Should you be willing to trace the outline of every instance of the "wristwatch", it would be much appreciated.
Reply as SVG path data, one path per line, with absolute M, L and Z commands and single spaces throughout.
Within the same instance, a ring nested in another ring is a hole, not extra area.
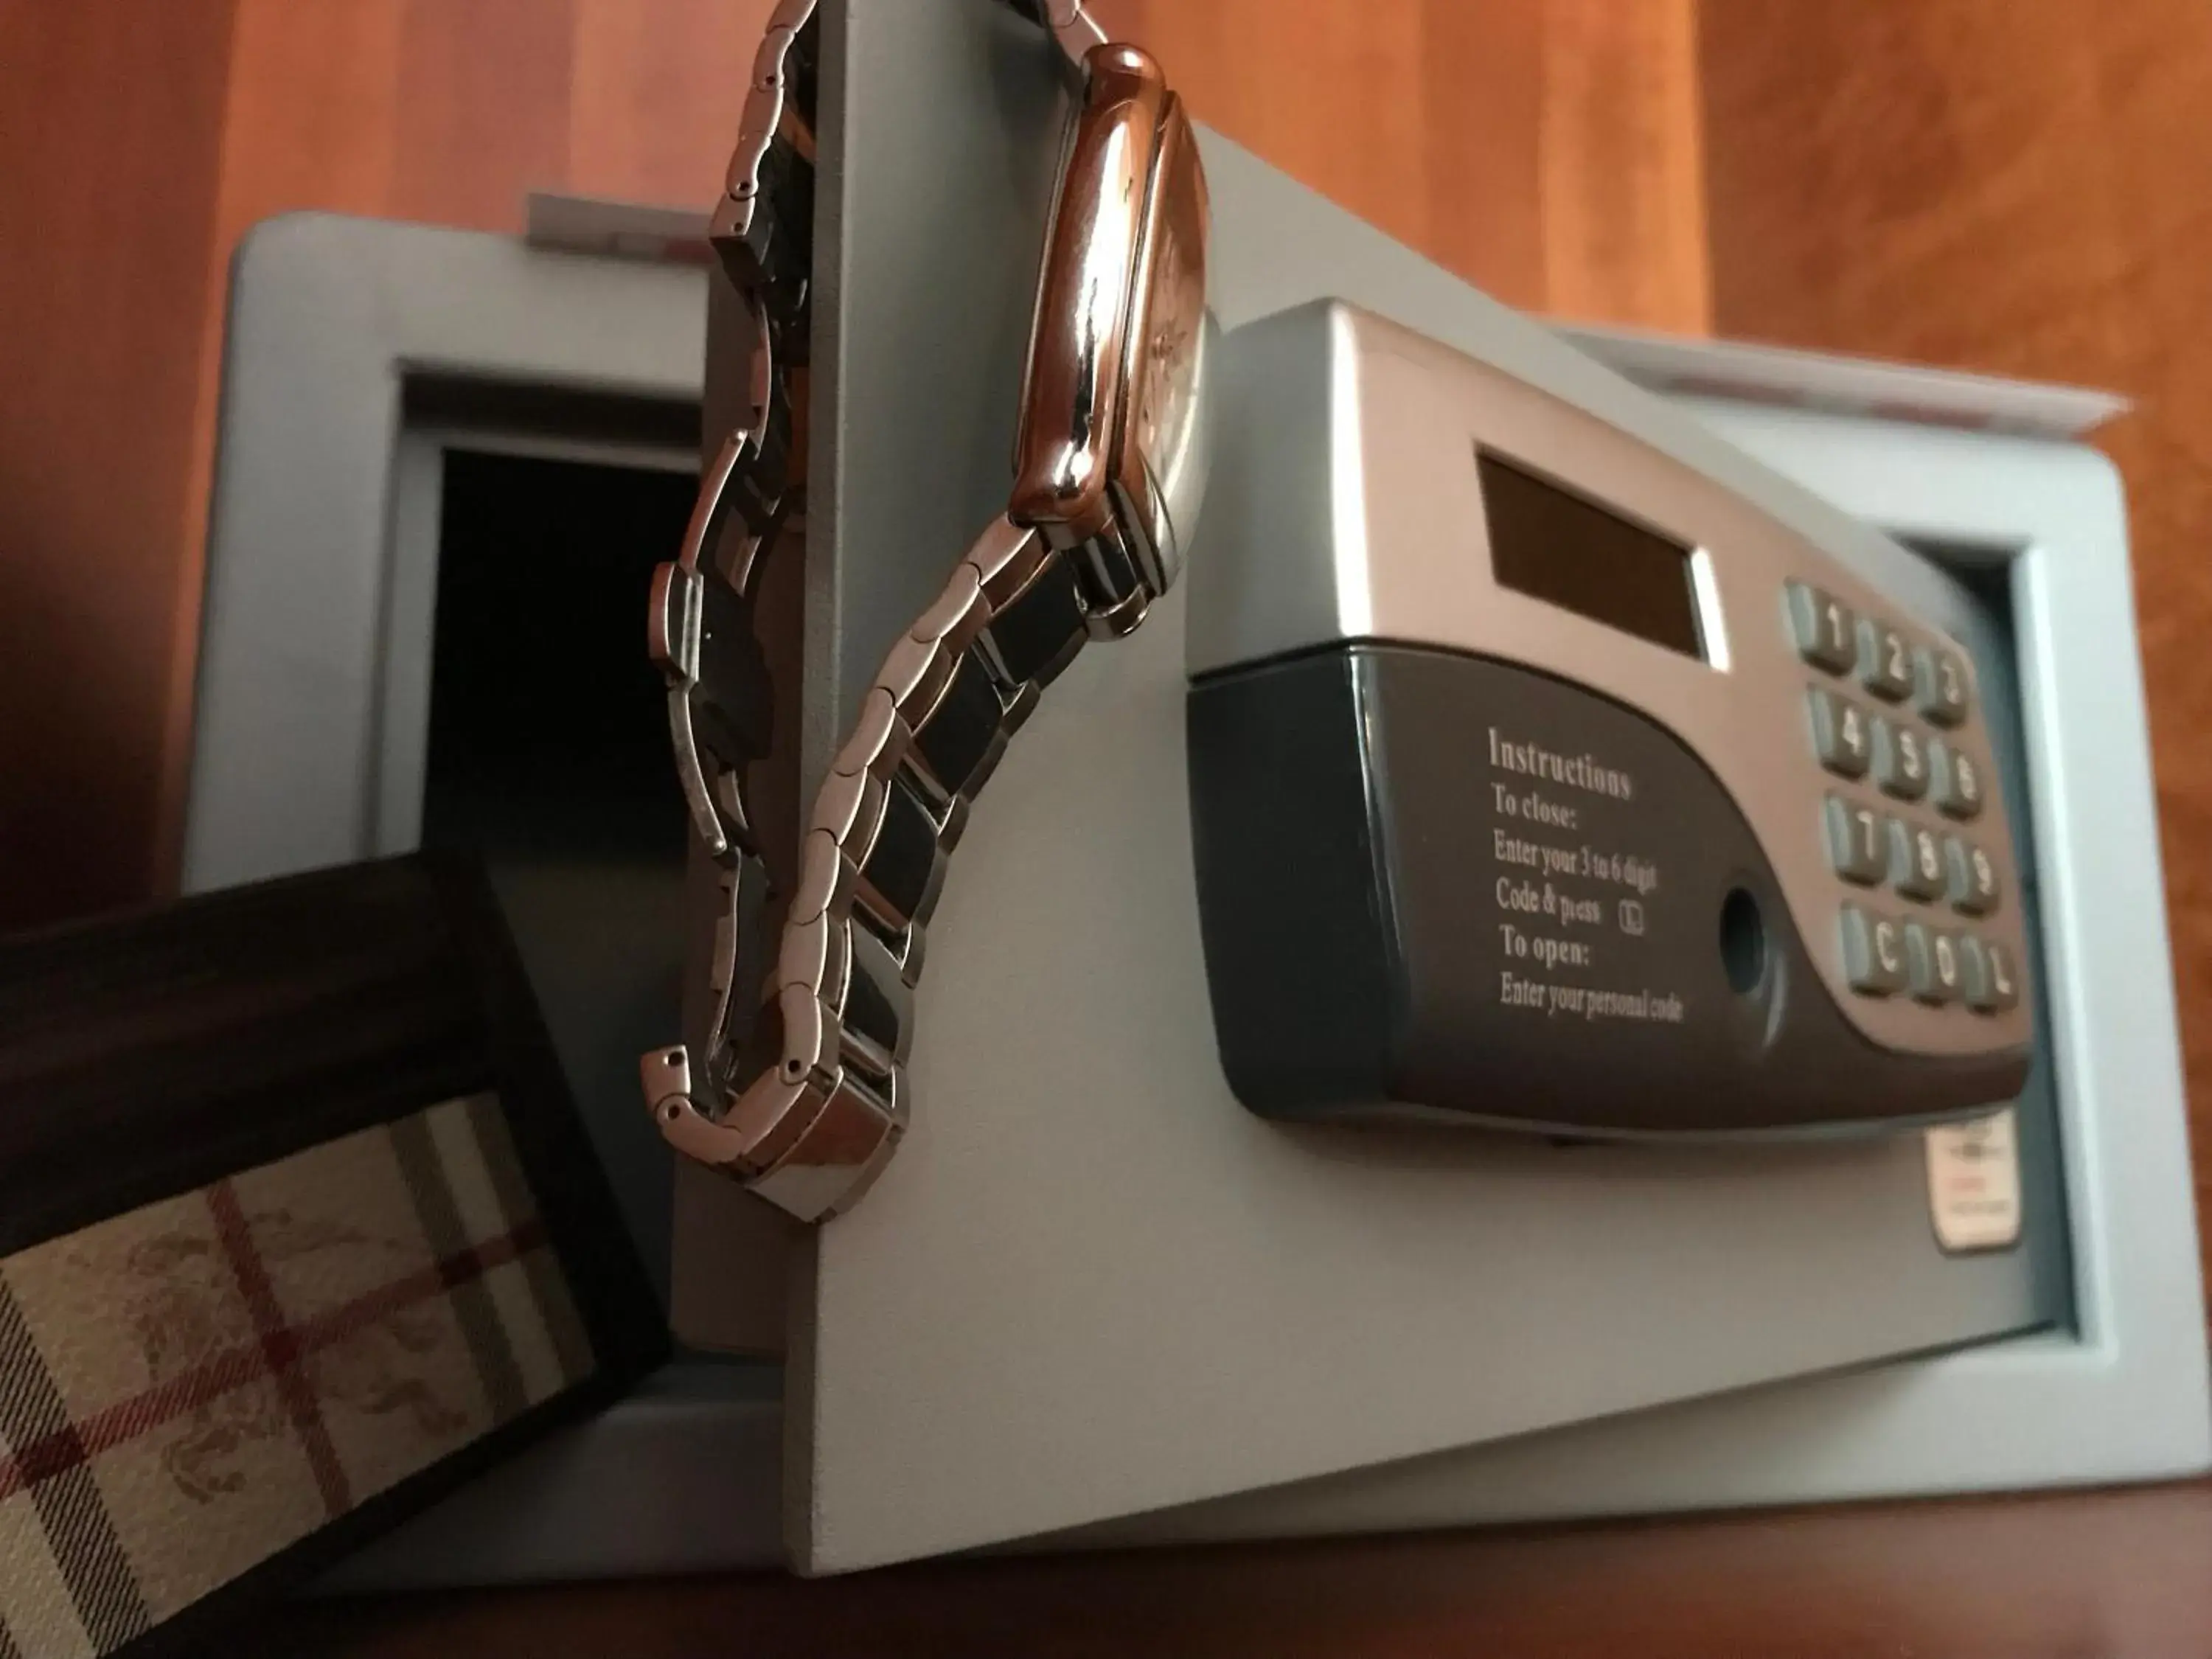
M 648 1107 L 671 1144 L 804 1221 L 823 1221 L 854 1203 L 884 1167 L 905 1131 L 909 1109 L 904 1073 L 926 928 L 972 802 L 1045 688 L 1089 641 L 1127 635 L 1176 579 L 1205 477 L 1206 186 L 1194 132 L 1157 64 L 1137 47 L 1110 42 L 1079 0 L 999 0 L 1046 31 L 1078 94 L 1042 254 L 1008 504 L 953 568 L 946 586 L 887 654 L 811 807 L 789 892 L 770 890 L 751 775 L 767 757 L 771 684 L 752 618 L 761 573 L 801 521 L 818 27 L 815 0 L 783 0 L 758 51 L 725 195 L 712 216 L 709 240 L 755 323 L 746 413 L 708 467 L 679 558 L 656 573 L 649 610 L 650 650 L 667 675 L 674 755 L 696 834 L 720 869 L 707 966 L 709 1012 L 691 1042 L 647 1054 L 641 1067 Z

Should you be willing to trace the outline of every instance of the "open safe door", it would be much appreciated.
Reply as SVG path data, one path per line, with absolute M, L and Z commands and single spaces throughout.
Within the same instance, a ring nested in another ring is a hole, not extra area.
M 801 1571 L 827 1573 L 1012 1540 L 1413 1459 L 1773 1382 L 1996 1339 L 2063 1319 L 2027 1248 L 1945 1255 L 1930 1223 L 1925 1140 L 1918 1131 L 1756 1145 L 1560 1144 L 1534 1135 L 1292 1125 L 1245 1110 L 1226 1083 L 1212 1023 L 1197 906 L 1185 737 L 1187 580 L 1116 648 L 1082 653 L 1037 710 L 975 808 L 930 931 L 929 971 L 916 996 L 910 1133 L 867 1199 L 801 1243 L 787 1395 L 787 1547 Z M 804 775 L 819 776 L 877 662 L 1005 497 L 1032 285 L 1057 156 L 1062 92 L 1038 32 L 983 0 L 836 0 L 823 15 Z M 1210 132 L 1203 139 L 1213 200 L 1212 303 L 1224 328 L 1325 295 L 1340 297 L 1577 402 L 1802 523 L 1829 509 L 1573 349 Z M 1981 617 L 1932 567 L 1861 571 L 1971 642 Z M 749 1204 L 741 1192 L 685 1182 L 683 1205 Z M 678 1255 L 678 1302 L 714 1264 Z M 1204 524 L 1190 542 L 1193 580 L 1207 552 Z

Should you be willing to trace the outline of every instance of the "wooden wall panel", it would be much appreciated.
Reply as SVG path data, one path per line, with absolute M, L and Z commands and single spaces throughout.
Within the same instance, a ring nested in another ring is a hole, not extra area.
M 2138 409 L 2100 439 L 2124 473 L 2130 495 L 2137 608 L 2150 705 L 2166 886 L 2195 1134 L 2200 1212 L 2212 1216 L 2212 752 L 2203 738 L 2212 716 L 2212 9 L 2198 0 L 2135 0 L 2100 6 L 2065 0 L 1881 0 L 1781 8 L 1766 0 L 1703 0 L 1699 66 L 1704 86 L 1714 319 L 1718 331 L 2118 388 L 2138 399 Z
M 230 5 L 212 0 L 105 0 L 104 4 L 0 0 L 0 924 L 95 908 L 144 891 L 156 811 L 173 586 L 200 375 L 192 346 L 211 295 L 207 261 L 231 21 Z
M 550 182 L 565 178 L 574 13 L 568 0 L 406 0 L 400 33 L 399 82 L 404 96 L 396 128 L 392 194 L 408 216 L 451 224 L 497 226 L 512 223 L 517 210 L 516 181 Z
M 1559 315 L 1703 333 L 1711 323 L 1692 6 L 1673 0 L 1550 0 L 1546 7 L 1540 138 L 1547 309 Z
M 1698 333 L 1708 325 L 1692 0 L 1100 0 L 1099 12 L 1157 53 L 1202 119 L 1443 264 L 1510 302 L 1575 317 Z
M 735 3 L 667 0 L 643 6 L 635 0 L 571 0 L 574 7 L 566 178 L 573 190 L 622 199 L 708 204 L 720 187 L 733 135 L 731 112 L 736 90 L 749 70 L 769 8 L 769 0 L 736 0 Z

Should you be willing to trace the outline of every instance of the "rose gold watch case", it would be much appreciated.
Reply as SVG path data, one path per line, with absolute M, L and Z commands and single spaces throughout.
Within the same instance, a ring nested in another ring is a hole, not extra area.
M 1040 528 L 1054 544 L 1068 547 L 1119 527 L 1155 595 L 1173 585 L 1182 561 L 1170 500 L 1193 494 L 1201 468 L 1207 192 L 1195 136 L 1155 60 L 1136 47 L 1109 43 L 1087 55 L 1087 82 L 1048 234 L 1016 444 L 1016 479 L 1008 516 Z

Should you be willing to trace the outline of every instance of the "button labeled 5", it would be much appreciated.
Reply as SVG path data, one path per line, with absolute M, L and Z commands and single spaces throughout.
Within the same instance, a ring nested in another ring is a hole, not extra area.
M 1877 716 L 1873 720 L 1873 768 L 1876 781 L 1884 792 L 1903 800 L 1917 799 L 1926 792 L 1929 778 L 1928 750 L 1918 732 L 1911 726 Z

